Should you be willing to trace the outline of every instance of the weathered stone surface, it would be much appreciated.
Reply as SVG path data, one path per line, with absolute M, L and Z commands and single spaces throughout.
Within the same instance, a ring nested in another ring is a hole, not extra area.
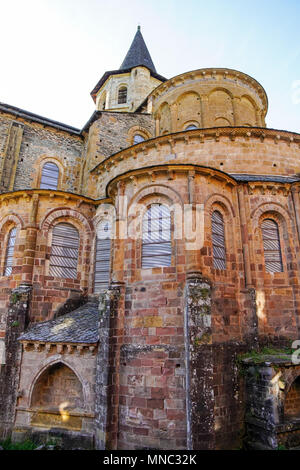
M 0 437 L 6 437 L 10 433 L 14 424 L 15 410 L 17 403 L 20 370 L 21 364 L 21 346 L 17 339 L 19 335 L 23 332 L 28 319 L 28 311 L 32 288 L 25 286 L 21 286 L 12 291 L 9 304 L 6 325 L 5 343 L 6 357 L 5 364 L 1 366 L 0 381 Z

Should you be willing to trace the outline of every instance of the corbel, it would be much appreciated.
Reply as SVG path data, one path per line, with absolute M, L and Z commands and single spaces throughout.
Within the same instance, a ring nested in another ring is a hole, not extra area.
M 281 138 L 281 136 L 280 135 L 276 135 L 274 138 L 275 145 L 276 144 L 278 144 Z
M 255 189 L 255 185 L 253 184 L 248 183 L 248 191 L 249 195 L 253 195 Z

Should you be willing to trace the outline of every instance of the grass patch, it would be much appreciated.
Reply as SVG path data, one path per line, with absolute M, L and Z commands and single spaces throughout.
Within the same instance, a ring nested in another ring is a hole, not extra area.
M 33 450 L 38 447 L 38 445 L 30 440 L 26 440 L 22 442 L 12 442 L 11 439 L 6 439 L 5 441 L 1 442 L 0 441 L 0 446 L 5 450 Z
M 251 359 L 253 362 L 258 364 L 266 360 L 266 356 L 273 356 L 279 358 L 283 356 L 288 356 L 292 355 L 294 351 L 296 350 L 289 347 L 283 348 L 277 348 L 266 346 L 268 347 L 264 347 L 259 350 L 251 350 L 245 353 L 239 354 L 237 357 L 237 362 L 240 366 L 242 365 L 242 361 L 246 359 Z

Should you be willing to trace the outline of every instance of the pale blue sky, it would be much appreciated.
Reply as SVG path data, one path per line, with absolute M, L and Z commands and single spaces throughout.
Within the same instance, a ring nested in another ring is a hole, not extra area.
M 125 0 L 20 0 L 0 0 L 1 14 L 0 40 L 1 48 L 0 101 L 81 128 L 95 109 L 89 93 L 105 71 L 119 68 L 133 39 L 138 23 L 141 23 L 142 32 L 158 73 L 168 78 L 187 71 L 205 67 L 226 67 L 236 69 L 251 75 L 263 85 L 269 97 L 268 127 L 300 132 L 300 0 L 254 0 L 247 2 L 235 0 Z

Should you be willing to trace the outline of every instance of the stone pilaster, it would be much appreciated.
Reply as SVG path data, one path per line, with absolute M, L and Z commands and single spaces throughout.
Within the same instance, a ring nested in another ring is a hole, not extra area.
M 188 273 L 185 295 L 185 336 L 187 372 L 186 382 L 187 402 L 187 443 L 188 449 L 214 449 L 214 406 L 213 383 L 213 365 L 212 342 L 211 317 L 211 286 L 209 282 L 202 277 L 201 273 Z
M 5 364 L 1 364 L 0 381 L 0 436 L 5 437 L 10 435 L 14 423 L 15 409 L 17 404 L 19 380 L 19 374 L 21 362 L 22 345 L 16 340 L 24 330 L 27 322 L 29 304 L 31 297 L 31 287 L 21 285 L 12 291 L 9 305 L 6 325 L 5 348 Z
M 96 441 L 96 448 L 101 449 L 117 449 L 118 422 L 119 394 L 120 347 L 122 343 L 125 291 L 124 283 L 114 283 L 109 289 L 100 295 L 99 309 L 100 313 L 99 334 L 99 347 L 96 370 L 96 401 L 95 405 Z

